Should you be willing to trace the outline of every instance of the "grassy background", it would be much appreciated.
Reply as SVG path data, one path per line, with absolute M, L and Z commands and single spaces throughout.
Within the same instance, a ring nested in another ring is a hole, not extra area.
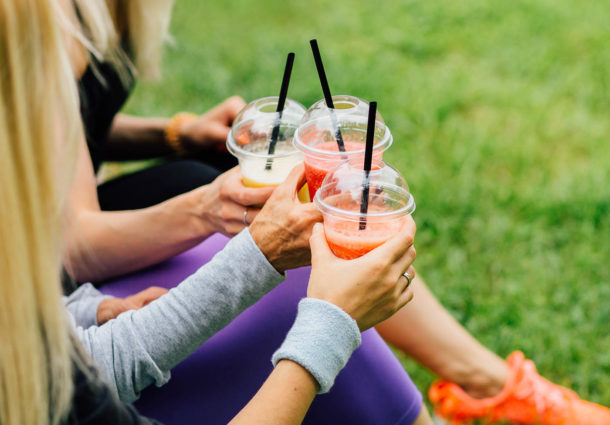
M 417 200 L 418 243 L 418 269 L 444 304 L 478 339 L 503 357 L 518 348 L 534 359 L 544 376 L 571 387 L 590 400 L 610 405 L 610 184 L 610 114 L 610 27 L 607 23 L 610 1 L 583 2 L 575 0 L 502 1 L 498 0 L 368 2 L 311 0 L 278 2 L 241 0 L 208 2 L 181 0 L 176 7 L 173 23 L 175 45 L 167 51 L 162 82 L 139 84 L 127 110 L 144 115 L 171 114 L 179 110 L 203 111 L 230 95 L 238 94 L 249 100 L 278 93 L 285 57 L 290 50 L 297 54 L 289 96 L 308 106 L 322 96 L 307 40 L 318 38 L 333 93 L 354 95 L 379 102 L 379 109 L 394 134 L 394 145 L 386 158 L 404 173 Z M 420 388 L 426 389 L 433 377 L 406 358 L 401 359 Z

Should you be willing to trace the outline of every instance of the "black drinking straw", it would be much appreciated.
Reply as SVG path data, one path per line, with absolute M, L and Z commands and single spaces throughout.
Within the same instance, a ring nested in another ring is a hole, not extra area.
M 322 61 L 316 38 L 309 41 L 310 42 L 317 70 L 324 95 L 326 104 L 329 109 L 332 123 L 339 151 L 344 152 L 346 151 L 339 126 L 334 112 L 334 105 Z
M 368 208 L 370 169 L 371 171 L 373 150 L 377 102 L 374 101 L 369 103 L 369 110 L 367 127 L 364 163 L 364 174 L 362 186 L 362 195 L 360 208 L 361 218 L 360 216 L 359 230 L 363 230 L 366 229 L 366 216 Z
M 268 155 L 273 155 L 275 151 L 275 147 L 279 136 L 280 125 L 284 107 L 291 75 L 295 54 L 291 51 L 287 57 L 283 78 L 278 102 L 276 111 L 278 114 L 277 120 L 273 128 L 268 151 Z M 269 158 L 266 163 L 265 167 L 266 171 L 272 169 L 273 159 Z

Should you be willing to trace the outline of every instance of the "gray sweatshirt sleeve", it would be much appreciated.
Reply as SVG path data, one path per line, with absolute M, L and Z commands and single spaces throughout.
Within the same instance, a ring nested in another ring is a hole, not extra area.
M 80 286 L 80 287 L 67 297 L 66 296 L 62 297 L 65 307 L 72 316 L 77 326 L 85 328 L 97 325 L 97 312 L 99 305 L 102 301 L 113 297 L 103 294 L 97 290 L 94 286 L 89 283 Z
M 104 372 L 108 381 L 122 401 L 131 402 L 137 399 L 141 390 L 153 383 L 160 387 L 170 379 L 169 371 L 189 355 L 206 340 L 229 323 L 240 313 L 258 300 L 284 279 L 267 260 L 251 238 L 249 231 L 245 229 L 228 243 L 211 261 L 166 294 L 140 310 L 126 312 L 99 327 L 77 328 L 75 332 L 85 348 Z

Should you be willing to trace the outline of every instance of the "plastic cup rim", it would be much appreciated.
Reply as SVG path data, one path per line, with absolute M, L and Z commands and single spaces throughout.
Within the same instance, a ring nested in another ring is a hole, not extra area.
M 362 99 L 358 98 L 357 96 L 344 94 L 340 94 L 338 95 L 332 95 L 333 103 L 339 102 L 349 104 L 353 106 L 350 108 L 332 108 L 341 113 L 346 113 L 350 109 L 356 108 L 361 102 L 367 102 Z M 325 98 L 322 98 L 313 104 L 320 102 L 325 107 L 329 109 L 325 102 Z
M 275 153 L 270 155 L 266 152 L 257 153 L 240 148 L 236 142 L 233 136 L 233 128 L 230 128 L 228 136 L 226 145 L 229 152 L 233 155 L 238 158 L 244 157 L 259 158 L 271 159 L 288 157 L 302 153 L 294 147 L 294 143 L 290 142 L 283 142 L 287 146 L 292 146 L 294 149 L 289 152 Z M 297 128 L 297 124 L 287 124 L 285 125 Z
M 279 100 L 279 96 L 266 96 L 253 101 L 255 105 L 258 112 L 265 114 L 277 114 L 277 110 L 269 111 L 264 111 L 259 108 L 268 104 L 277 106 Z M 286 103 L 285 108 L 288 103 L 291 103 L 297 105 L 302 109 L 304 115 L 307 110 L 301 103 L 289 98 L 286 98 Z
M 359 221 L 362 215 L 359 211 L 345 210 L 332 206 L 322 200 L 320 194 L 324 186 L 321 186 L 316 192 L 313 202 L 316 207 L 325 215 L 329 215 L 348 220 Z M 382 218 L 386 217 L 397 218 L 411 214 L 415 211 L 416 207 L 415 200 L 411 193 L 410 193 L 403 188 L 393 185 L 385 185 L 386 187 L 390 187 L 397 192 L 402 192 L 407 194 L 407 200 L 406 205 L 396 210 L 381 212 L 367 212 L 366 217 Z
M 365 150 L 365 143 L 362 143 L 363 147 L 362 149 L 344 152 L 336 151 L 338 152 L 317 149 L 300 141 L 299 133 L 302 128 L 307 125 L 310 125 L 318 121 L 330 119 L 327 117 L 318 117 L 299 125 L 294 134 L 292 143 L 297 149 L 305 154 L 313 154 L 314 156 L 331 157 L 349 157 L 364 154 Z M 380 121 L 376 120 L 376 127 L 380 125 L 385 128 L 384 136 L 380 141 L 373 146 L 373 151 L 383 152 L 389 148 L 393 143 L 393 139 L 389 127 Z M 353 116 L 353 121 L 358 122 L 366 123 L 366 117 Z

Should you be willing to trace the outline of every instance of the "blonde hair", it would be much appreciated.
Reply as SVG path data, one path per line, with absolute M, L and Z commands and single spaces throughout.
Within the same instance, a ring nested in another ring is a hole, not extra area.
M 5 425 L 55 425 L 61 422 L 70 408 L 73 393 L 72 360 L 73 348 L 62 303 L 59 278 L 61 206 L 70 178 L 77 138 L 81 134 L 76 89 L 57 23 L 56 1 L 40 0 L 0 0 L 0 424 Z
M 136 71 L 139 76 L 146 79 L 158 78 L 160 74 L 163 43 L 169 39 L 169 27 L 174 0 L 75 0 L 75 5 L 81 21 L 82 33 L 76 36 L 89 51 L 99 59 L 104 59 L 114 64 L 120 72 L 124 72 L 124 66 L 130 67 L 130 71 Z M 119 32 L 123 37 L 122 41 Z

